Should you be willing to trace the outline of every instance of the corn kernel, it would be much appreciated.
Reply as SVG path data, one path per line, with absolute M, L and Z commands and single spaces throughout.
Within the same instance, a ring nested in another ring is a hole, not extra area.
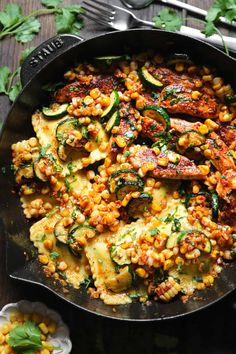
M 209 159 L 211 159 L 212 155 L 212 151 L 210 149 L 206 149 L 205 151 L 204 149 L 204 156 L 208 158 Z
M 152 209 L 157 212 L 161 212 L 163 208 L 162 207 L 162 206 L 156 203 L 153 203 L 152 205 Z
M 176 199 L 180 198 L 179 192 L 178 191 L 174 191 L 172 195 L 174 199 Z
M 212 81 L 213 77 L 212 75 L 203 75 L 202 77 L 203 81 L 207 82 Z
M 50 354 L 50 351 L 48 349 L 44 349 L 40 351 L 40 354 Z
M 41 322 L 38 326 L 43 334 L 47 335 L 49 331 L 48 328 L 45 323 Z
M 49 350 L 51 353 L 53 351 L 54 347 L 55 346 L 51 345 L 53 344 L 45 341 L 42 341 L 42 344 L 43 348 Z
M 169 160 L 166 158 L 158 158 L 157 163 L 159 166 L 166 167 L 168 164 Z
M 147 178 L 146 185 L 148 187 L 154 187 L 155 183 L 155 179 L 151 178 Z
M 194 194 L 198 194 L 200 190 L 200 189 L 199 185 L 195 184 L 192 189 L 192 190 Z
M 234 113 L 222 112 L 220 112 L 219 115 L 219 120 L 222 122 L 230 122 L 234 117 Z
M 143 268 L 140 267 L 135 270 L 137 271 L 135 271 L 138 276 L 142 278 L 146 278 L 148 274 L 147 273 Z
M 90 91 L 90 96 L 94 99 L 98 98 L 99 97 L 101 93 L 98 88 L 95 88 Z
M 139 93 L 137 92 L 133 92 L 131 95 L 131 99 L 135 99 L 139 97 Z
M 120 135 L 116 137 L 115 140 L 116 144 L 121 148 L 123 148 L 127 145 L 125 139 L 121 136 Z
M 58 264 L 57 268 L 61 271 L 65 271 L 68 267 L 67 263 L 63 261 L 62 261 Z
M 51 250 L 52 250 L 53 246 L 53 244 L 52 240 L 47 239 L 45 240 L 44 240 L 43 244 L 46 249 Z
M 147 235 L 144 237 L 145 241 L 146 241 L 151 244 L 155 243 L 154 242 L 154 238 L 152 236 L 148 235 Z
M 183 63 L 179 62 L 180 63 L 176 63 L 175 68 L 175 69 L 177 72 L 181 72 L 184 71 L 184 67 L 185 68 Z
M 208 125 L 202 124 L 198 129 L 200 133 L 206 135 L 204 134 L 208 134 L 209 130 L 207 126 Z
M 201 93 L 198 91 L 193 91 L 191 95 L 191 96 L 193 100 L 197 100 L 201 97 Z
M 90 158 L 82 158 L 81 160 L 84 167 L 86 167 L 91 163 Z
M 0 332 L 0 344 L 3 344 L 5 342 L 5 338 L 4 334 Z
M 169 259 L 165 261 L 164 264 L 164 270 L 167 270 L 171 268 L 172 266 L 173 268 L 174 262 L 174 261 Z
M 209 166 L 205 165 L 200 165 L 198 166 L 203 175 L 205 175 L 209 174 L 210 170 Z
M 39 255 L 38 258 L 39 262 L 45 265 L 48 264 L 49 260 L 47 255 Z
M 213 276 L 209 275 L 205 275 L 207 276 L 203 276 L 203 281 L 206 286 L 209 286 L 213 284 L 214 283 L 214 279 Z
M 0 330 L 3 335 L 5 335 L 9 333 L 10 329 L 10 323 L 7 323 L 3 325 Z
M 157 147 L 153 147 L 153 150 L 156 155 L 159 155 L 160 153 L 160 149 Z

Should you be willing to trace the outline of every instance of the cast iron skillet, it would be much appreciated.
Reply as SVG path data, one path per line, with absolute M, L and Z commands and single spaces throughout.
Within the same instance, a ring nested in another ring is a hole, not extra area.
M 13 278 L 44 286 L 62 298 L 80 308 L 107 317 L 126 320 L 142 320 L 147 321 L 173 318 L 194 312 L 214 303 L 236 288 L 236 262 L 229 264 L 216 281 L 213 288 L 202 291 L 198 296 L 203 296 L 202 300 L 191 299 L 186 303 L 176 300 L 168 304 L 153 303 L 149 306 L 145 306 L 138 303 L 116 307 L 116 312 L 113 311 L 113 307 L 105 305 L 99 300 L 91 300 L 84 289 L 78 291 L 70 287 L 68 294 L 64 294 L 60 286 L 54 284 L 51 279 L 46 278 L 36 258 L 31 256 L 33 247 L 29 240 L 29 224 L 23 215 L 18 196 L 12 193 L 14 182 L 14 177 L 10 167 L 11 161 L 11 144 L 25 138 L 29 138 L 33 133 L 31 125 L 31 114 L 46 101 L 46 96 L 41 86 L 50 81 L 58 82 L 66 69 L 73 66 L 78 61 L 96 56 L 113 55 L 125 53 L 139 52 L 151 49 L 168 53 L 188 53 L 195 61 L 213 65 L 224 78 L 233 85 L 236 83 L 236 61 L 210 45 L 183 35 L 155 30 L 138 29 L 120 32 L 110 33 L 85 41 L 78 37 L 69 35 L 61 35 L 48 40 L 35 50 L 25 63 L 21 72 L 21 77 L 24 88 L 12 108 L 3 129 L 0 144 L 0 163 L 5 168 L 1 171 L 0 188 L 2 196 L 0 205 L 3 228 L 7 242 L 7 266 L 8 274 Z M 27 262 L 24 252 L 28 255 L 29 260 Z

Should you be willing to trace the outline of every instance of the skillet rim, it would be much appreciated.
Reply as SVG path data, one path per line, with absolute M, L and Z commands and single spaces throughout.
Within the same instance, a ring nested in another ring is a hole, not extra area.
M 8 274 L 11 278 L 39 285 L 49 290 L 60 298 L 78 308 L 93 314 L 104 317 L 119 320 L 143 322 L 158 321 L 162 320 L 175 319 L 192 314 L 200 310 L 206 309 L 207 307 L 212 305 L 226 297 L 230 293 L 236 290 L 235 289 L 231 289 L 226 292 L 218 298 L 213 300 L 209 303 L 200 307 L 187 312 L 165 317 L 149 318 L 132 318 L 114 317 L 109 315 L 96 312 L 80 305 L 75 303 L 59 294 L 53 289 L 45 284 L 24 278 L 19 277 L 15 276 L 8 271 Z M 217 52 L 223 57 L 230 61 L 236 65 L 236 60 L 232 57 L 227 55 L 219 49 L 210 44 L 206 43 L 201 40 L 195 39 L 189 36 L 156 29 L 134 29 L 130 30 L 110 32 L 99 35 L 80 42 L 72 47 L 67 49 L 62 53 L 55 58 L 54 58 L 52 62 L 58 59 L 59 57 L 80 45 L 89 41 L 93 41 L 97 39 L 102 37 L 106 37 L 110 35 L 114 36 L 118 33 L 123 32 L 123 35 L 128 32 L 156 32 L 160 33 L 164 32 L 167 33 L 174 38 L 177 37 L 188 38 L 199 45 Z M 40 75 L 41 71 L 45 69 L 47 64 L 43 67 L 40 70 L 34 74 L 27 84 L 25 85 L 8 113 L 3 125 L 0 136 L 0 143 L 1 145 L 2 136 L 9 117 L 11 113 L 15 108 L 15 106 L 19 101 L 21 97 L 33 80 L 34 80 Z M 6 236 L 6 245 L 8 245 L 8 239 Z M 45 42 L 43 42 L 37 49 L 41 47 Z

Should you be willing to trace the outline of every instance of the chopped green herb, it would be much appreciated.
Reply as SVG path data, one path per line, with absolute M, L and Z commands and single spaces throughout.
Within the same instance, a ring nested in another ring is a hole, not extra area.
M 92 277 L 87 277 L 89 278 L 85 278 L 80 284 L 80 285 L 84 285 L 86 289 L 92 285 L 93 284 L 93 280 Z
M 124 153 L 124 157 L 127 157 L 131 155 L 131 152 L 125 151 Z
M 149 230 L 150 235 L 153 236 L 157 235 L 159 233 L 159 229 L 157 228 L 153 228 Z
M 41 147 L 39 154 L 40 152 L 40 158 L 42 158 L 46 156 L 46 153 L 48 149 L 49 149 L 51 145 L 49 144 L 44 147 Z
M 180 223 L 179 219 L 175 218 L 173 220 L 173 224 L 171 228 L 171 229 L 173 232 L 177 232 L 181 230 L 181 221 Z
M 51 252 L 49 256 L 50 256 L 50 259 L 54 260 L 58 258 L 60 255 L 58 252 L 54 251 L 52 252 Z
M 231 250 L 231 254 L 236 255 L 236 247 Z
M 154 131 L 157 125 L 156 123 L 152 123 L 150 126 L 150 131 Z

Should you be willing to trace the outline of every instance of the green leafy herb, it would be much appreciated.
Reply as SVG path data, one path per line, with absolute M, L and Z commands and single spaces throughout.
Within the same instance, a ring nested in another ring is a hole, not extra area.
M 25 354 L 25 353 L 29 354 L 33 354 L 37 351 L 42 347 L 41 337 L 41 333 L 40 330 L 34 322 L 30 321 L 25 321 L 24 324 L 16 326 L 13 330 L 11 330 L 9 334 L 9 338 L 8 342 L 11 347 L 18 353 Z
M 86 278 L 80 283 L 80 284 L 85 286 L 86 290 L 89 286 L 93 284 L 93 279 L 90 277 Z
M 125 151 L 124 153 L 124 157 L 127 157 L 131 155 L 131 152 Z
M 50 147 L 52 145 L 48 144 L 44 147 L 41 147 L 40 152 L 40 158 L 42 158 L 46 156 L 47 151 Z
M 232 256 L 233 255 L 236 255 L 236 248 L 233 248 L 231 251 Z
M 179 219 L 175 218 L 174 217 L 173 222 L 171 229 L 173 232 L 177 232 L 180 231 L 181 227 L 181 223 Z
M 153 228 L 149 230 L 150 235 L 153 236 L 157 235 L 159 233 L 159 229 L 157 228 Z
M 153 280 L 154 284 L 159 284 L 164 281 L 167 277 L 167 274 L 163 269 L 159 268 L 157 269 L 155 269 Z
M 71 181 L 68 180 L 68 178 L 65 178 L 64 183 L 65 181 L 65 185 L 67 189 L 68 194 L 70 192 L 72 188 L 71 189 L 71 184 L 77 179 L 75 178 Z
M 78 15 L 84 12 L 81 6 L 76 4 L 74 5 L 61 6 L 61 0 L 42 0 L 41 3 L 45 8 L 42 8 L 29 13 L 28 15 L 23 15 L 22 10 L 20 6 L 16 4 L 7 4 L 2 12 L 0 12 L 0 39 L 1 39 L 7 36 L 14 36 L 17 41 L 23 43 L 30 42 L 39 31 L 41 26 L 38 17 L 43 16 L 41 15 L 55 14 L 56 27 L 57 33 L 78 33 L 82 27 L 83 23 L 82 19 L 78 19 Z
M 54 251 L 52 252 L 51 252 L 49 256 L 50 256 L 50 259 L 54 260 L 58 258 L 60 255 L 58 252 Z
M 165 30 L 175 32 L 180 30 L 182 23 L 181 19 L 177 13 L 177 12 L 171 9 L 166 8 L 162 10 L 161 10 L 157 16 L 153 17 L 153 20 L 155 27 L 165 29 Z

